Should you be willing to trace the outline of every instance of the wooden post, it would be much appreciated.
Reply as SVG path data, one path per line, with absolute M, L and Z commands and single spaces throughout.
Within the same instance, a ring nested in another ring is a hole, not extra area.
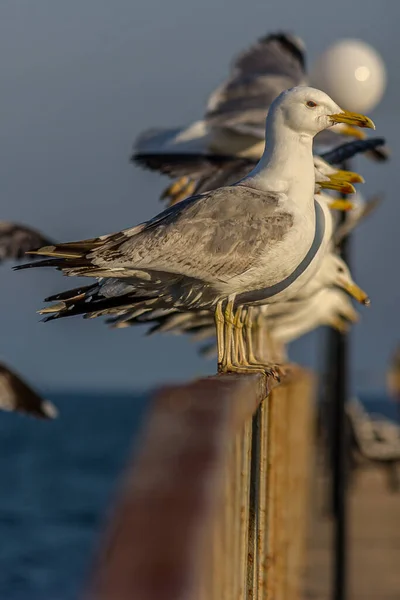
M 271 391 L 271 382 L 262 376 L 220 376 L 175 388 L 167 388 L 154 396 L 153 409 L 142 437 L 140 449 L 128 470 L 97 560 L 86 598 L 93 600 L 292 600 L 299 597 L 301 564 L 303 559 L 306 515 L 306 490 L 310 465 L 309 454 L 312 443 L 309 426 L 312 403 L 312 377 L 300 369 L 292 379 Z

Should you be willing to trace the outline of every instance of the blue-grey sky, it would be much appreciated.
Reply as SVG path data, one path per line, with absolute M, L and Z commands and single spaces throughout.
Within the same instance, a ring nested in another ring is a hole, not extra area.
M 306 41 L 310 62 L 335 39 L 343 37 L 358 37 L 374 45 L 382 55 L 388 68 L 389 85 L 384 100 L 373 115 L 379 134 L 386 135 L 394 154 L 390 165 L 375 165 L 362 158 L 356 164 L 367 180 L 363 193 L 386 192 L 386 202 L 376 215 L 357 232 L 354 247 L 355 277 L 370 294 L 373 307 L 363 310 L 363 323 L 357 326 L 353 337 L 354 363 L 363 388 L 371 381 L 375 388 L 382 381 L 387 358 L 400 336 L 398 313 L 400 294 L 398 259 L 400 252 L 398 183 L 400 70 L 398 66 L 400 43 L 398 28 L 400 4 L 387 0 L 337 0 L 329 4 L 314 0 L 240 0 L 191 2 L 187 0 L 73 0 L 2 0 L 0 7 L 0 164 L 1 218 L 31 224 L 56 239 L 66 241 L 118 230 L 146 219 L 161 210 L 157 198 L 166 180 L 128 164 L 133 139 L 145 128 L 157 125 L 178 125 L 200 117 L 208 95 L 225 76 L 232 56 L 259 36 L 275 30 L 291 30 Z M 135 388 L 212 372 L 216 364 L 198 359 L 195 347 L 185 339 L 164 336 L 145 338 L 141 329 L 111 331 L 99 320 L 87 321 L 77 318 L 43 325 L 35 313 L 45 296 L 77 284 L 45 269 L 13 273 L 9 264 L 1 268 L 2 288 L 0 357 L 41 388 Z M 315 353 L 315 344 L 309 340 L 297 346 L 296 357 L 308 362 Z

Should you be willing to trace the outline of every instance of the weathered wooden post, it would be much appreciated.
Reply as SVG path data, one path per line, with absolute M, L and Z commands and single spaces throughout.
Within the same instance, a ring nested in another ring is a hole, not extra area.
M 293 600 L 300 598 L 301 574 L 304 561 L 307 512 L 307 490 L 311 465 L 310 452 L 313 442 L 311 434 L 311 417 L 313 410 L 313 376 L 299 369 L 290 380 L 271 390 L 271 381 L 260 375 L 227 375 L 213 377 L 184 386 L 166 388 L 154 395 L 152 411 L 142 436 L 140 448 L 128 470 L 96 563 L 86 598 L 94 600 Z

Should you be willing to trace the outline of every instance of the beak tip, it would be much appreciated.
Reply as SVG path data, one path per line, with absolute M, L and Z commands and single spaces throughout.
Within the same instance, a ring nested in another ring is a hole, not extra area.
M 362 301 L 364 302 L 362 302 L 364 306 L 369 307 L 370 307 L 371 303 L 370 299 L 371 298 L 367 297 Z

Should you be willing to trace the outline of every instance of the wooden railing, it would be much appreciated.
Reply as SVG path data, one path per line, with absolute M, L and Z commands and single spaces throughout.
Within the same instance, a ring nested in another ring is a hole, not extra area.
M 93 600 L 282 600 L 294 600 L 300 597 L 300 584 L 305 548 L 308 480 L 311 463 L 313 392 L 313 379 L 308 373 L 298 370 L 289 381 L 270 391 L 267 379 L 259 375 L 230 375 L 213 377 L 184 386 L 164 388 L 154 396 L 152 410 L 139 442 L 139 449 L 129 467 L 97 560 L 86 598 Z

